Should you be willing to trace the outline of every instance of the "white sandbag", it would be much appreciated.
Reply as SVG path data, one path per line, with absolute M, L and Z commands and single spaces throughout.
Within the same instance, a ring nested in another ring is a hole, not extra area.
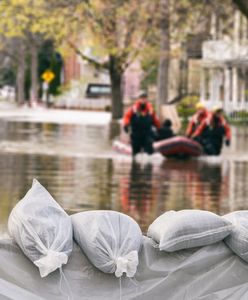
M 74 238 L 93 265 L 105 273 L 115 273 L 116 276 L 119 277 L 126 273 L 127 277 L 133 277 L 136 272 L 138 264 L 138 251 L 140 250 L 142 242 L 142 234 L 139 225 L 130 217 L 121 213 L 113 211 L 88 211 L 75 214 L 71 216 L 73 226 Z
M 156 219 L 148 228 L 147 236 L 150 237 L 157 242 L 160 250 L 164 250 L 169 252 L 196 247 L 204 246 L 212 244 L 222 240 L 231 232 L 233 226 L 230 222 L 211 212 L 200 210 L 182 210 L 180 211 L 168 211 Z
M 70 254 L 73 246 L 71 219 L 53 198 L 49 193 L 35 178 L 32 186 L 23 199 L 19 201 L 10 214 L 8 222 L 8 230 L 10 235 L 20 247 L 24 253 L 39 269 L 41 277 L 44 277 L 58 268 L 67 263 Z
M 224 241 L 232 251 L 240 257 L 247 262 L 248 262 L 248 210 L 245 210 L 241 211 L 235 211 L 225 215 L 222 217 L 229 221 L 233 224 L 233 228 L 231 234 L 224 239 Z

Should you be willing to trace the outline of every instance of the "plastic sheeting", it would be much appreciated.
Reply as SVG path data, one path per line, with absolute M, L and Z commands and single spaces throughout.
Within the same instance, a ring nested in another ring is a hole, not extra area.
M 78 246 L 74 244 L 73 251 L 68 263 L 64 268 L 64 276 L 60 274 L 58 270 L 52 273 L 45 278 L 41 278 L 38 270 L 24 255 L 18 246 L 9 239 L 0 240 L 0 300 L 10 299 L 27 300 L 88 299 L 92 300 L 97 299 L 136 299 L 148 300 L 152 299 L 189 300 L 216 300 L 220 299 L 241 300 L 248 299 L 248 264 L 237 256 L 222 242 L 200 248 L 183 250 L 172 253 L 161 251 L 153 247 L 153 242 L 148 238 L 144 236 L 142 249 L 139 256 L 139 265 L 134 280 L 125 277 L 121 279 L 121 287 L 119 280 L 114 275 L 103 273 L 92 266 Z

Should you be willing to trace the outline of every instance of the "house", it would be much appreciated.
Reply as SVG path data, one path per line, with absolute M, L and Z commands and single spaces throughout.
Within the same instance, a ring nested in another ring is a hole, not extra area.
M 110 78 L 107 70 L 97 69 L 92 65 L 80 57 L 73 51 L 69 56 L 64 59 L 64 85 L 70 87 L 55 101 L 55 106 L 67 108 L 77 108 L 99 110 L 97 109 L 104 110 L 111 106 L 111 89 Z M 129 104 L 130 102 L 139 91 L 142 72 L 141 71 L 140 63 L 136 61 L 128 67 L 124 74 L 123 80 L 124 102 L 125 104 Z M 93 56 L 90 47 L 82 50 L 85 55 L 98 62 L 99 58 Z
M 203 44 L 202 49 L 203 56 L 201 66 L 201 77 L 200 100 L 210 108 L 221 103 L 225 112 L 228 114 L 238 111 L 248 111 L 248 27 L 247 20 L 237 9 L 233 15 L 233 30 L 232 35 L 227 35 L 220 38 L 205 41 Z

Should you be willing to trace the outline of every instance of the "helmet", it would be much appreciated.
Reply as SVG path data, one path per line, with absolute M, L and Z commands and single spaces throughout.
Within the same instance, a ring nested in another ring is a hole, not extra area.
M 147 98 L 148 96 L 146 92 L 145 91 L 141 91 L 138 93 L 136 98 Z
M 204 109 L 205 107 L 205 106 L 202 102 L 198 102 L 196 105 L 196 109 Z
M 222 104 L 218 104 L 218 105 L 213 106 L 212 111 L 214 112 L 218 112 L 223 110 L 223 108 Z

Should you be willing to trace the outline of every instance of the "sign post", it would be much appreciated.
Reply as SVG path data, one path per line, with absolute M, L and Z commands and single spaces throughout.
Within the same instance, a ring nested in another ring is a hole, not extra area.
M 49 97 L 49 85 L 51 81 L 55 78 L 55 74 L 50 70 L 46 70 L 41 76 L 42 80 L 43 78 L 42 92 L 42 97 L 46 102 L 47 106 L 49 107 L 50 102 Z M 45 96 L 44 98 L 43 96 L 44 94 Z

